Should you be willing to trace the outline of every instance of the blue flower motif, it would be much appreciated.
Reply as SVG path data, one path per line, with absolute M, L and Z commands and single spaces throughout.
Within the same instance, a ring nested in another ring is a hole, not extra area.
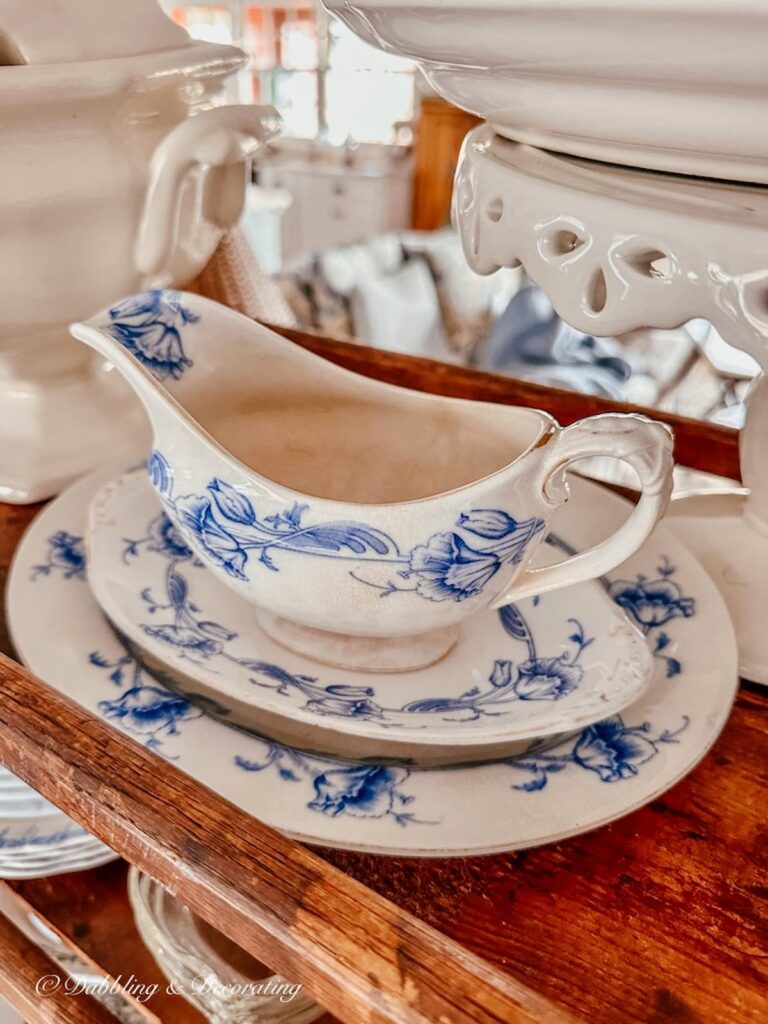
M 157 742 L 157 737 L 162 734 L 173 735 L 178 733 L 178 724 L 183 721 L 199 717 L 203 713 L 192 707 L 186 699 L 154 686 L 139 685 L 127 690 L 117 699 L 100 701 L 99 708 L 106 718 L 118 720 L 126 730 L 141 736 L 146 736 Z
M 173 487 L 173 471 L 166 459 L 160 452 L 154 450 L 151 454 L 147 462 L 147 470 L 151 482 L 160 495 L 167 498 L 171 495 Z
M 229 575 L 243 580 L 247 578 L 244 569 L 248 554 L 235 537 L 224 529 L 215 519 L 209 498 L 188 495 L 177 500 L 175 504 L 176 511 L 188 528 L 192 530 L 199 543 L 209 556 L 223 567 Z
M 614 582 L 609 589 L 609 593 L 616 603 L 631 615 L 638 624 L 646 631 L 664 625 L 672 619 L 678 617 L 691 617 L 695 611 L 694 599 L 683 596 L 678 584 L 664 576 L 650 581 L 641 575 L 635 581 L 621 580 Z
M 216 478 L 208 486 L 217 507 L 223 516 L 229 520 L 245 526 L 254 525 L 257 521 L 256 513 L 249 499 L 242 494 L 233 486 Z
M 446 600 L 462 601 L 479 594 L 501 566 L 499 558 L 493 552 L 476 550 L 467 545 L 456 533 L 437 533 L 426 544 L 414 548 L 411 554 L 408 578 L 416 576 L 418 593 L 427 599 L 438 602 Z
M 569 737 L 554 746 L 547 746 L 546 741 L 536 740 L 525 754 L 507 763 L 510 768 L 528 773 L 529 779 L 523 783 L 512 787 L 517 790 L 532 793 L 543 790 L 548 784 L 550 775 L 575 766 L 593 773 L 604 783 L 616 783 L 636 776 L 641 766 L 654 758 L 662 746 L 679 742 L 678 738 L 690 725 L 689 717 L 684 715 L 677 729 L 665 729 L 654 735 L 650 722 L 628 727 L 619 714 L 583 729 L 576 737 Z
M 368 818 L 382 818 L 392 813 L 395 791 L 408 777 L 408 771 L 402 768 L 363 765 L 325 770 L 314 779 L 315 799 L 307 805 L 312 809 L 333 817 L 343 814 Z
M 83 538 L 62 530 L 53 534 L 48 540 L 47 560 L 33 568 L 32 575 L 33 581 L 40 576 L 46 576 L 55 570 L 62 572 L 65 579 L 79 578 L 84 580 L 86 573 L 86 559 Z
M 161 381 L 170 377 L 176 380 L 181 378 L 185 370 L 194 364 L 185 354 L 179 326 L 197 322 L 200 318 L 182 305 L 179 291 L 151 290 L 129 297 L 109 310 L 110 323 L 107 328 L 113 336 Z
M 175 526 L 164 513 L 161 513 L 149 523 L 148 534 L 150 541 L 149 549 L 165 555 L 173 559 L 187 559 L 192 557 L 192 552 Z
M 515 693 L 522 700 L 548 700 L 555 701 L 560 699 L 577 688 L 583 678 L 584 670 L 580 665 L 572 663 L 566 654 L 556 657 L 531 659 L 518 666 L 518 676 L 514 686 Z
M 631 728 L 626 727 L 621 717 L 616 715 L 589 727 L 583 731 L 573 751 L 573 760 L 582 767 L 597 773 L 603 782 L 616 782 L 638 774 L 638 767 L 653 758 L 658 751 L 658 745 L 642 733 L 643 727 Z

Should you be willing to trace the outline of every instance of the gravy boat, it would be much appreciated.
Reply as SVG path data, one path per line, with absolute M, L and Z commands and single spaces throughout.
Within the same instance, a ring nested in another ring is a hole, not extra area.
M 147 469 L 181 546 L 187 544 L 216 575 L 257 607 L 259 624 L 278 643 L 330 665 L 380 672 L 412 670 L 438 661 L 457 641 L 459 624 L 470 615 L 606 573 L 638 550 L 663 514 L 671 491 L 672 437 L 668 427 L 638 415 L 609 414 L 587 418 L 564 429 L 546 412 L 416 392 L 359 376 L 310 353 L 242 315 L 196 295 L 160 289 L 128 297 L 86 323 L 73 324 L 71 333 L 106 357 L 134 389 L 147 410 L 155 438 Z M 568 497 L 565 468 L 581 458 L 609 455 L 631 464 L 640 479 L 643 494 L 625 523 L 603 543 L 550 567 L 527 567 L 555 511 Z

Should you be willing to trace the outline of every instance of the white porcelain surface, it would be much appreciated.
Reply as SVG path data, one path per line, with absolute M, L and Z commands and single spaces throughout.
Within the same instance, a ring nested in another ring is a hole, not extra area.
M 79 483 L 41 512 L 22 539 L 12 568 L 7 595 L 9 622 L 15 645 L 27 665 L 44 680 L 268 824 L 296 838 L 320 844 L 394 854 L 433 856 L 485 853 L 547 843 L 609 822 L 652 800 L 687 773 L 710 748 L 726 720 L 737 688 L 735 640 L 723 602 L 705 571 L 661 523 L 637 555 L 611 574 L 613 596 L 646 631 L 656 667 L 651 690 L 632 707 L 545 754 L 492 765 L 411 772 L 403 767 L 362 766 L 306 754 L 228 728 L 167 691 L 137 667 L 106 622 L 88 588 L 81 548 L 78 573 L 60 568 L 42 575 L 34 570 L 46 561 L 51 536 L 64 533 L 83 542 L 88 505 L 113 472 L 110 468 Z M 573 480 L 573 499 L 558 512 L 554 526 L 563 541 L 579 551 L 614 529 L 626 514 L 626 502 L 583 480 Z
M 608 166 L 541 151 L 497 137 L 486 125 L 468 133 L 457 170 L 453 212 L 468 263 L 478 274 L 521 263 L 529 275 L 546 292 L 562 319 L 589 334 L 618 336 L 641 327 L 673 328 L 699 316 L 711 321 L 726 341 L 749 352 L 763 368 L 768 366 L 768 308 L 763 301 L 768 285 L 768 188 L 708 181 Z
M 739 653 L 739 672 L 744 678 L 768 685 L 768 642 L 765 625 L 765 611 L 768 606 L 768 535 L 745 527 L 744 515 L 747 503 L 747 491 L 734 490 L 729 492 L 692 492 L 678 495 L 670 506 L 668 527 L 695 555 L 712 577 L 726 601 L 735 624 Z
M 146 15 L 153 6 L 161 29 L 148 17 L 142 28 L 136 11 L 101 3 L 85 39 L 74 23 L 93 3 L 53 7 L 43 32 L 41 4 L 5 0 L 0 10 L 0 47 L 16 48 L 30 63 L 0 67 L 0 267 L 0 497 L 7 501 L 30 501 L 45 497 L 132 439 L 141 441 L 142 422 L 129 391 L 67 337 L 66 325 L 117 296 L 152 281 L 187 282 L 203 267 L 224 231 L 238 218 L 244 199 L 247 161 L 257 145 L 276 132 L 278 121 L 272 108 L 250 106 L 216 107 L 228 77 L 245 63 L 245 54 L 233 47 L 194 42 L 147 0 L 141 0 Z M 79 45 L 90 59 L 75 59 Z
M 591 0 L 414 0 L 324 0 L 324 5 L 369 44 L 417 60 L 433 88 L 451 102 L 486 119 L 498 133 L 535 146 L 611 162 L 689 174 L 768 183 L 768 141 L 763 126 L 768 116 L 768 73 L 764 50 L 768 26 L 768 6 L 761 0 Z
M 194 1005 L 214 1024 L 308 1024 L 325 1012 L 303 992 L 301 987 L 273 974 L 263 965 L 238 948 L 221 934 L 216 932 L 161 886 L 132 866 L 128 875 L 128 890 L 136 925 L 142 939 L 166 977 L 178 993 Z
M 163 511 L 143 470 L 107 483 L 92 503 L 86 540 L 89 584 L 99 604 L 142 663 L 171 687 L 200 702 L 204 710 L 228 722 L 305 750 L 371 763 L 386 761 L 425 767 L 498 758 L 528 749 L 533 739 L 584 727 L 636 701 L 650 682 L 654 663 L 644 639 L 597 582 L 583 584 L 493 612 L 482 613 L 463 624 L 456 647 L 439 663 L 416 672 L 384 675 L 331 669 L 279 647 L 259 628 L 254 607 L 216 579 L 185 545 Z M 537 562 L 555 561 L 562 551 L 551 543 L 537 553 Z
M 73 325 L 73 334 L 112 361 L 142 399 L 152 423 L 155 447 L 147 468 L 167 514 L 190 547 L 223 582 L 272 616 L 259 618 L 264 629 L 283 643 L 333 665 L 394 671 L 429 665 L 456 642 L 456 626 L 472 614 L 600 575 L 626 558 L 642 544 L 665 509 L 671 488 L 671 435 L 668 428 L 642 417 L 611 415 L 589 418 L 562 430 L 547 413 L 425 394 L 384 384 L 343 370 L 217 303 L 189 294 L 156 290 L 126 299 L 87 323 Z M 628 462 L 638 474 L 643 492 L 637 507 L 616 532 L 591 550 L 557 565 L 531 570 L 526 567 L 556 509 L 568 498 L 564 472 L 570 463 L 591 455 L 608 455 Z
M 0 65 L 27 64 L 54 64 L 105 57 L 119 57 L 143 52 L 175 48 L 190 42 L 186 32 L 163 13 L 156 0 L 132 0 L 129 5 L 120 0 L 49 0 L 39 3 L 22 0 L 0 0 Z

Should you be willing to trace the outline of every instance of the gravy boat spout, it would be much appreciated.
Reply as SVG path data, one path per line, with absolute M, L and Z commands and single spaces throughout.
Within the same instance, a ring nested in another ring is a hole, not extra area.
M 259 625 L 281 644 L 335 666 L 381 672 L 410 670 L 438 661 L 458 640 L 460 623 L 472 614 L 604 573 L 629 556 L 645 540 L 665 508 L 671 484 L 671 438 L 668 429 L 641 416 L 596 416 L 564 430 L 545 412 L 420 393 L 372 380 L 339 368 L 228 308 L 199 296 L 166 290 L 146 292 L 124 299 L 86 323 L 73 324 L 71 334 L 104 355 L 133 387 L 149 415 L 155 439 L 147 470 L 172 527 L 166 550 L 191 548 L 212 572 L 255 605 Z M 526 568 L 556 508 L 568 497 L 563 473 L 568 463 L 592 455 L 615 455 L 635 467 L 644 489 L 640 502 L 621 529 L 597 547 L 542 570 Z

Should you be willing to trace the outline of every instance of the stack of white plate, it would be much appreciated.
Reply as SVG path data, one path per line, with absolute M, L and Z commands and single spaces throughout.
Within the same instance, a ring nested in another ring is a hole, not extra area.
M 0 768 L 0 877 L 10 879 L 41 877 L 93 867 L 115 858 L 114 852 L 73 821 L 29 786 L 4 768 Z

